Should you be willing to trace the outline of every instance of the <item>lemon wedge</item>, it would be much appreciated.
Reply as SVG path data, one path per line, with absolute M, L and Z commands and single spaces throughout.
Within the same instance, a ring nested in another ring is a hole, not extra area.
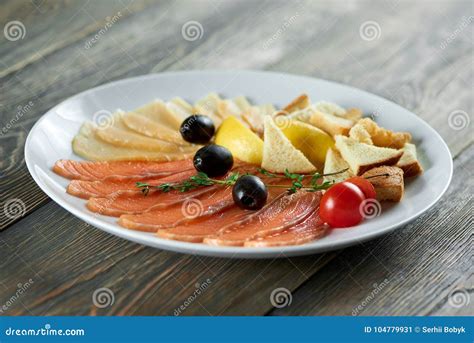
M 324 164 L 327 152 L 329 148 L 334 148 L 335 144 L 331 136 L 325 132 L 309 124 L 294 120 L 288 120 L 285 124 L 280 126 L 280 128 L 293 145 L 296 148 L 302 152 L 307 157 L 310 162 L 320 169 Z
M 221 124 L 216 134 L 215 143 L 223 146 L 230 150 L 234 157 L 245 162 L 260 165 L 262 161 L 263 149 L 263 141 L 239 120 L 235 117 L 229 116 Z

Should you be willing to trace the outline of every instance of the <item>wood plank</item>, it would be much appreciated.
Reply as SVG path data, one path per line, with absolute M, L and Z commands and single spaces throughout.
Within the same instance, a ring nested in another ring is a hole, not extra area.
M 54 203 L 49 203 L 3 232 L 0 238 L 0 283 L 3 287 L 0 293 L 0 303 L 6 303 L 16 292 L 19 284 L 26 284 L 32 278 L 31 287 L 8 307 L 7 315 L 76 315 L 99 314 L 142 315 L 172 315 L 196 291 L 196 283 L 207 284 L 207 288 L 179 314 L 185 315 L 252 314 L 263 314 L 271 309 L 270 294 L 275 287 L 284 287 L 293 290 L 332 258 L 332 254 L 273 260 L 246 260 L 211 258 L 179 254 L 146 247 L 114 237 L 90 226 L 72 216 Z M 92 296 L 95 290 L 105 286 L 113 291 L 115 300 L 113 306 L 101 309 L 93 305 Z
M 17 32 L 11 29 L 10 39 L 3 40 L 0 46 L 1 65 L 0 78 L 16 72 L 24 68 L 28 65 L 40 61 L 49 55 L 69 45 L 82 40 L 88 36 L 94 35 L 100 30 L 107 26 L 108 22 L 113 23 L 117 20 L 121 20 L 137 12 L 142 11 L 153 2 L 148 0 L 136 1 L 112 1 L 108 2 L 84 1 L 62 1 L 40 0 L 32 1 L 26 0 L 14 1 L 10 0 L 3 4 L 0 16 L 0 22 L 7 24 L 14 20 L 18 23 L 11 27 L 17 28 Z
M 396 315 L 400 316 L 423 315 L 472 315 L 473 270 L 472 265 L 472 238 L 473 224 L 472 217 L 474 181 L 471 176 L 474 165 L 474 145 L 471 145 L 455 162 L 455 170 L 451 187 L 433 209 L 427 212 L 411 223 L 379 239 L 346 249 L 331 263 L 321 270 L 293 294 L 293 301 L 290 307 L 275 310 L 269 313 L 275 315 Z

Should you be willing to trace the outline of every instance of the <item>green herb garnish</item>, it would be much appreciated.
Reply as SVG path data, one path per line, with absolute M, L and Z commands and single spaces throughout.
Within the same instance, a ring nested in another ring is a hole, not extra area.
M 198 173 L 181 182 L 173 183 L 164 183 L 157 185 L 152 185 L 142 182 L 136 182 L 136 186 L 141 189 L 141 190 L 144 195 L 148 195 L 151 189 L 155 189 L 165 193 L 173 190 L 181 192 L 185 192 L 200 187 L 205 187 L 214 185 L 233 186 L 241 175 L 238 172 L 232 173 L 226 178 L 221 180 L 210 178 L 206 173 L 198 172 Z M 322 177 L 339 174 L 348 170 L 347 168 L 343 170 L 334 173 L 324 174 L 315 173 L 313 174 L 305 174 L 291 173 L 287 170 L 285 170 L 284 174 L 278 174 L 272 173 L 262 168 L 257 168 L 258 172 L 264 175 L 272 178 L 287 179 L 292 181 L 291 185 L 266 184 L 267 187 L 283 188 L 287 188 L 289 193 L 294 193 L 299 190 L 303 190 L 312 192 L 327 189 L 332 186 L 335 182 L 325 181 L 319 184 L 317 183 Z M 304 185 L 305 178 L 310 178 L 309 185 Z M 246 175 L 254 175 L 248 172 L 247 171 Z

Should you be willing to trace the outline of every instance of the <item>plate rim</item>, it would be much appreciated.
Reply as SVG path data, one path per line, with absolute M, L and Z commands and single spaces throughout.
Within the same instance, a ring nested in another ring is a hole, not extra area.
M 446 192 L 451 183 L 453 175 L 453 161 L 451 152 L 447 144 L 438 132 L 424 120 L 409 110 L 386 98 L 359 88 L 333 81 L 305 75 L 301 75 L 284 72 L 267 71 L 247 69 L 227 69 L 223 70 L 215 69 L 171 71 L 147 74 L 121 79 L 106 83 L 90 88 L 66 98 L 45 112 L 36 122 L 28 133 L 24 148 L 24 155 L 27 168 L 34 181 L 47 196 L 61 207 L 81 220 L 98 229 L 127 240 L 155 248 L 182 253 L 198 255 L 231 258 L 274 258 L 315 254 L 344 248 L 348 246 L 359 244 L 386 234 L 414 220 L 432 208 Z M 119 227 L 116 223 L 104 222 L 95 216 L 76 209 L 66 201 L 60 201 L 39 178 L 29 155 L 31 138 L 49 113 L 53 112 L 64 103 L 104 88 L 116 86 L 124 83 L 163 76 L 178 76 L 184 74 L 204 74 L 202 73 L 223 74 L 257 74 L 296 77 L 329 84 L 361 93 L 365 96 L 374 97 L 378 100 L 390 103 L 398 109 L 408 112 L 422 122 L 427 129 L 439 140 L 449 159 L 449 173 L 448 180 L 438 195 L 434 198 L 423 208 L 400 222 L 385 226 L 379 230 L 362 234 L 359 238 L 349 237 L 333 243 L 320 246 L 312 247 L 305 244 L 301 245 L 258 248 L 242 247 L 213 246 L 204 244 L 169 240 L 154 236 L 152 241 L 149 236 L 139 237 L 133 235 L 138 232 Z

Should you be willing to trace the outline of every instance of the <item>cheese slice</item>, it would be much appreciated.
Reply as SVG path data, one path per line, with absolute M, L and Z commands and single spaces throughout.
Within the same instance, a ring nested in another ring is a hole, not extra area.
M 295 148 L 290 141 L 277 126 L 271 116 L 266 116 L 264 120 L 264 144 L 262 164 L 263 168 L 276 173 L 282 173 L 287 170 L 290 172 L 301 173 L 314 172 L 316 169 L 314 165 L 305 157 L 303 153 Z

